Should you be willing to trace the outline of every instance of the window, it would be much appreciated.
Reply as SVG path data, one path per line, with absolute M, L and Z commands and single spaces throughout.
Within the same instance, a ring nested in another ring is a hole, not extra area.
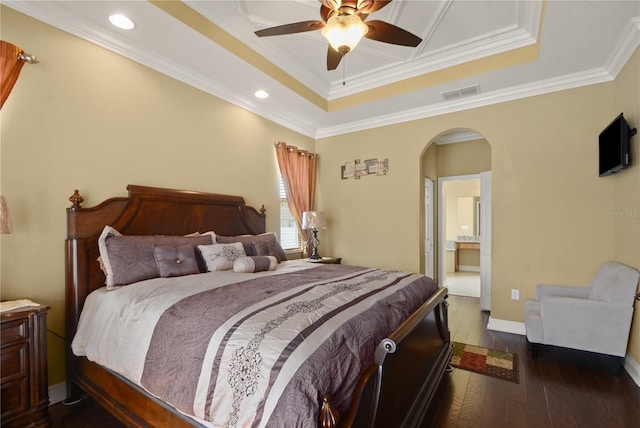
M 294 220 L 289 209 L 284 185 L 281 175 L 279 181 L 280 209 L 280 243 L 284 250 L 293 249 L 302 249 L 302 243 L 301 238 Z

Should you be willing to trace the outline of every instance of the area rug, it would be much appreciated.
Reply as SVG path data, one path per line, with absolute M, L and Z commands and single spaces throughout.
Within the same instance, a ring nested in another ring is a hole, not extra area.
M 456 342 L 452 342 L 454 349 L 451 365 L 458 368 L 512 382 L 519 383 L 518 374 L 518 358 L 517 354 L 490 349 Z

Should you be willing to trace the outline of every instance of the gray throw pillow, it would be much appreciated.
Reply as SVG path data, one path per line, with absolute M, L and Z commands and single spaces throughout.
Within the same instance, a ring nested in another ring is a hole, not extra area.
M 185 244 L 189 244 L 193 246 L 211 244 L 213 240 L 210 235 L 206 235 L 194 237 L 154 235 L 134 235 L 124 236 L 110 226 L 106 226 L 98 241 L 101 259 L 105 267 L 107 289 L 112 289 L 139 281 L 160 277 L 160 272 L 154 254 L 155 245 L 176 247 Z
M 256 245 L 260 245 L 265 242 L 271 249 L 267 255 L 273 255 L 277 258 L 278 262 L 287 261 L 286 255 L 280 244 L 277 240 L 277 235 L 273 232 L 268 232 L 258 235 L 250 235 L 226 236 L 216 235 L 216 243 L 228 243 L 241 242 L 247 256 L 264 255 L 266 254 L 256 254 L 254 250 L 253 243 L 259 243 Z M 260 248 L 265 248 L 264 246 Z
M 195 274 L 200 273 L 196 260 L 193 246 L 190 244 L 184 244 L 176 247 L 172 246 L 162 246 L 156 245 L 154 248 L 154 254 L 159 271 L 161 277 L 165 278 Z

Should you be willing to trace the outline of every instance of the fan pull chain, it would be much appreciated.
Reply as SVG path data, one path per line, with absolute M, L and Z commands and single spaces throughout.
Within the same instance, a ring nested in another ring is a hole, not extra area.
M 342 60 L 343 68 L 342 66 L 343 72 L 343 81 L 342 83 L 344 87 L 346 84 L 345 72 L 346 66 L 346 55 L 343 55 L 343 62 Z

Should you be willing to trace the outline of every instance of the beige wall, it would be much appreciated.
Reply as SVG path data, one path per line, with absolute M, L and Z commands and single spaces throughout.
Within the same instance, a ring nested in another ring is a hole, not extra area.
M 420 158 L 428 142 L 445 130 L 457 128 L 470 128 L 482 134 L 491 146 L 491 164 L 493 188 L 493 245 L 492 318 L 522 322 L 523 302 L 510 299 L 511 288 L 520 288 L 522 299 L 534 297 L 535 284 L 542 282 L 584 285 L 604 261 L 614 259 L 618 254 L 614 223 L 602 213 L 617 204 L 616 180 L 600 179 L 597 173 L 598 156 L 597 135 L 623 107 L 616 96 L 616 82 L 580 88 L 374 129 L 318 140 L 316 150 L 321 156 L 319 186 L 322 190 L 321 207 L 336 219 L 333 227 L 324 234 L 330 236 L 333 254 L 344 258 L 344 262 L 409 270 L 420 270 L 422 204 L 421 195 L 422 178 Z M 340 180 L 337 173 L 340 164 L 350 159 L 374 157 L 389 158 L 389 175 L 358 180 Z M 637 266 L 638 238 L 631 238 L 629 245 L 636 258 L 626 261 Z M 625 92 L 621 90 L 619 96 L 636 103 L 638 91 Z M 630 170 L 626 176 L 637 179 L 637 172 Z
M 458 236 L 471 236 L 476 235 L 475 226 L 475 201 L 480 197 L 480 178 L 473 179 L 453 180 L 443 182 L 444 209 L 445 219 L 445 240 L 456 240 Z
M 466 141 L 465 142 L 441 145 L 438 146 L 437 155 L 437 171 L 438 177 L 446 177 L 477 174 L 491 170 L 491 144 L 485 140 Z
M 510 301 L 510 288 L 520 288 L 522 298 L 533 297 L 535 284 L 545 281 L 582 286 L 605 260 L 618 259 L 640 269 L 640 233 L 637 219 L 614 220 L 604 215 L 605 210 L 639 210 L 638 136 L 634 140 L 635 166 L 610 180 L 597 177 L 597 134 L 621 110 L 639 126 L 638 52 L 615 82 L 586 87 L 324 139 L 314 142 L 319 155 L 318 206 L 328 213 L 330 227 L 323 232 L 323 254 L 343 257 L 343 262 L 419 272 L 422 262 L 423 176 L 423 152 L 432 138 L 452 128 L 470 128 L 482 134 L 491 145 L 490 164 L 493 175 L 493 261 L 492 318 L 522 322 L 522 301 Z M 14 234 L 1 237 L 1 299 L 27 297 L 52 306 L 49 329 L 63 334 L 65 207 L 74 188 L 81 189 L 88 207 L 111 195 L 124 195 L 128 183 L 245 195 L 248 203 L 268 207 L 268 229 L 277 230 L 278 215 L 277 170 L 272 142 L 280 140 L 313 150 L 314 141 L 118 56 L 2 7 L 2 39 L 18 44 L 41 59 L 40 65 L 26 66 L 1 114 L 1 193 L 6 196 L 14 218 Z M 388 175 L 340 180 L 340 165 L 355 159 L 389 158 Z M 63 381 L 63 342 L 49 334 L 51 384 Z M 636 317 L 631 354 L 640 362 L 640 328 Z
M 613 211 L 606 221 L 613 224 L 615 240 L 614 259 L 640 270 L 640 133 L 632 138 L 632 166 L 621 173 L 603 179 L 613 182 L 615 189 L 615 198 L 612 208 L 605 209 Z M 615 87 L 615 96 L 616 112 L 624 112 L 625 117 L 632 127 L 640 129 L 640 55 L 637 51 L 635 56 L 627 64 L 616 80 Z M 640 302 L 636 301 L 629 351 L 636 362 L 640 363 Z
M 421 156 L 421 175 L 434 180 L 434 213 L 439 213 L 438 188 L 438 178 L 445 177 L 478 174 L 482 172 L 491 170 L 491 146 L 484 140 L 474 140 L 461 143 L 438 145 L 431 142 Z M 439 228 L 436 215 L 434 221 L 434 242 L 439 242 Z M 424 210 L 420 212 L 420 227 L 419 231 L 421 239 L 424 235 Z M 434 260 L 435 277 L 438 278 L 438 251 L 435 251 Z M 425 258 L 421 256 L 419 272 L 425 272 Z M 424 192 L 421 186 L 420 200 L 424 200 Z M 419 250 L 424 254 L 424 247 Z M 453 263 L 447 263 L 453 268 Z
M 267 207 L 269 230 L 279 230 L 279 196 L 274 142 L 280 140 L 312 150 L 315 141 L 121 57 L 3 7 L 1 21 L 3 39 L 18 45 L 38 57 L 42 63 L 24 66 L 19 80 L 1 112 L 1 191 L 10 206 L 13 218 L 14 234 L 1 237 L 1 299 L 29 298 L 51 306 L 48 328 L 64 336 L 64 264 L 65 208 L 70 205 L 67 199 L 77 188 L 85 198 L 85 206 L 91 206 L 110 196 L 126 196 L 126 184 L 136 184 L 244 195 L 248 204 Z M 49 333 L 50 384 L 64 381 L 64 349 L 62 340 Z
M 444 215 L 445 221 L 446 239 L 456 241 L 458 236 L 472 236 L 477 235 L 475 228 L 476 200 L 479 200 L 480 192 L 480 178 L 470 179 L 447 181 L 443 183 L 443 192 L 445 203 L 445 211 Z M 464 267 L 472 266 L 479 269 L 480 265 L 480 251 L 476 249 L 460 249 L 457 251 L 460 270 L 464 270 Z

